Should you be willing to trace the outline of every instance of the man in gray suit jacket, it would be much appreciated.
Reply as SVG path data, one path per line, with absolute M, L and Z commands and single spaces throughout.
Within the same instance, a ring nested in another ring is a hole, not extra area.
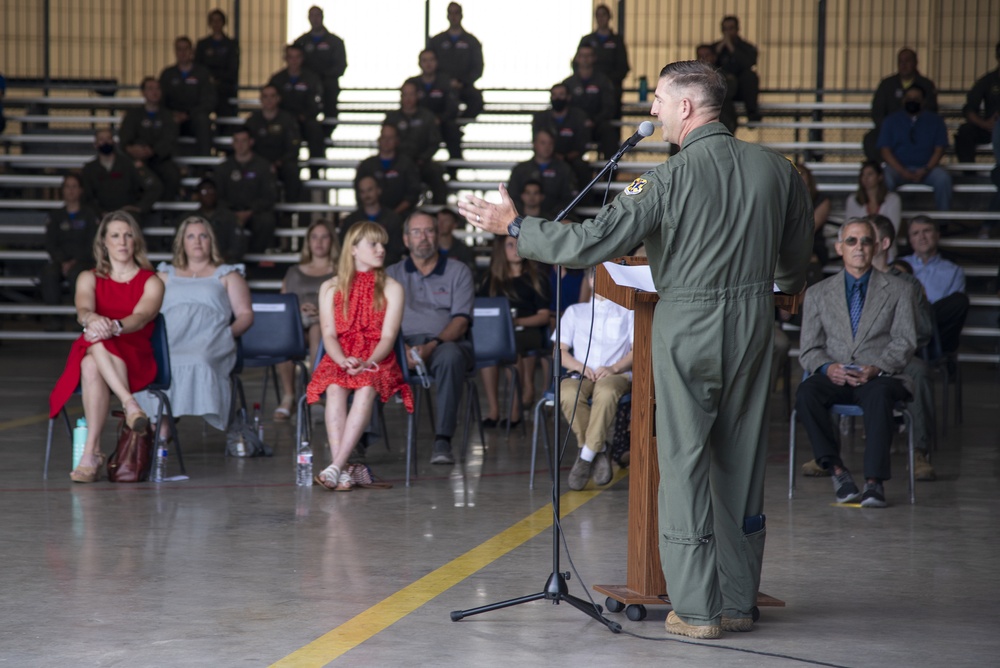
M 896 401 L 910 399 L 906 376 L 900 375 L 916 349 L 916 331 L 914 305 L 910 286 L 900 279 L 872 268 L 876 236 L 873 226 L 867 220 L 851 220 L 841 228 L 836 247 L 844 262 L 845 270 L 813 286 L 806 293 L 803 309 L 800 362 L 811 375 L 802 382 L 797 391 L 796 410 L 810 438 L 816 460 L 824 469 L 831 468 L 837 501 L 843 503 L 860 500 L 863 507 L 885 507 L 883 482 L 890 478 L 890 449 L 893 432 L 892 410 Z M 863 409 L 867 442 L 864 459 L 865 488 L 860 492 L 839 455 L 839 448 L 829 410 L 833 404 L 857 404 Z

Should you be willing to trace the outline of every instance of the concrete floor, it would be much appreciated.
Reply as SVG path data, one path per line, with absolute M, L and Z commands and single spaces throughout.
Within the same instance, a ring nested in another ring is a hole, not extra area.
M 347 664 L 370 666 L 630 665 L 647 666 L 996 666 L 1000 646 L 994 623 L 1000 615 L 998 455 L 998 389 L 995 369 L 965 366 L 965 423 L 949 430 L 934 458 L 939 481 L 918 484 L 916 507 L 907 504 L 903 454 L 892 459 L 897 477 L 886 486 L 891 507 L 879 511 L 834 506 L 829 480 L 801 478 L 795 501 L 787 501 L 787 426 L 781 406 L 774 409 L 766 509 L 769 531 L 761 590 L 787 602 L 786 609 L 764 608 L 761 621 L 750 634 L 726 634 L 721 641 L 688 642 L 664 634 L 665 607 L 652 607 L 643 623 L 612 613 L 625 632 L 613 634 L 571 606 L 535 602 L 452 622 L 448 612 L 540 591 L 551 570 L 549 515 L 523 521 L 551 501 L 544 464 L 537 488 L 529 492 L 527 478 L 530 437 L 489 433 L 486 451 L 476 442 L 465 467 L 430 467 L 425 437 L 418 480 L 409 490 L 402 485 L 405 423 L 400 405 L 387 406 L 393 453 L 378 444 L 370 449 L 369 464 L 396 487 L 339 494 L 295 487 L 291 453 L 293 428 L 266 423 L 266 438 L 276 448 L 274 459 L 235 460 L 223 458 L 223 437 L 190 417 L 180 425 L 190 480 L 156 485 L 73 485 L 67 477 L 71 452 L 64 432 L 57 435 L 51 480 L 41 481 L 46 397 L 65 357 L 66 344 L 6 342 L 0 348 L 0 518 L 0 666 L 238 666 Z M 564 531 L 575 570 L 569 592 L 584 597 L 592 584 L 624 582 L 628 477 L 604 490 L 564 494 Z M 260 376 L 250 375 L 247 394 L 258 397 Z M 808 457 L 807 438 L 801 433 L 799 460 Z M 564 553 L 561 568 L 572 569 Z

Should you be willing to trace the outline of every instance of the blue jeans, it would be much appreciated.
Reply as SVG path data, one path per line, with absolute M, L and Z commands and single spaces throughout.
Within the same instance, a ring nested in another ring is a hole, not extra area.
M 952 182 L 951 177 L 946 170 L 938 166 L 925 175 L 920 182 L 933 188 L 936 209 L 942 211 L 950 210 L 952 191 Z M 894 191 L 900 186 L 908 182 L 894 169 L 887 163 L 884 167 L 884 173 L 886 185 L 889 190 Z M 919 168 L 917 167 L 909 167 L 910 170 Z

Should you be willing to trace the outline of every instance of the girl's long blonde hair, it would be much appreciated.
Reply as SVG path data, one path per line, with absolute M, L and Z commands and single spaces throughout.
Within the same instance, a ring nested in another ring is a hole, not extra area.
M 110 261 L 104 241 L 109 224 L 113 222 L 126 222 L 130 227 L 134 242 L 133 259 L 140 268 L 152 270 L 152 266 L 147 256 L 144 238 L 140 227 L 134 217 L 126 211 L 118 210 L 105 215 L 99 226 L 92 245 L 92 250 L 95 261 L 95 274 L 105 277 L 109 276 L 111 267 Z
M 347 232 L 338 265 L 336 294 L 341 293 L 343 314 L 348 315 L 349 296 L 356 272 L 355 260 L 350 250 L 360 241 L 365 240 L 375 243 L 388 244 L 388 233 L 380 224 L 369 221 L 361 221 L 351 226 Z M 386 306 L 384 291 L 386 276 L 384 267 L 378 267 L 373 269 L 375 276 L 375 281 L 373 305 L 376 311 L 383 311 Z

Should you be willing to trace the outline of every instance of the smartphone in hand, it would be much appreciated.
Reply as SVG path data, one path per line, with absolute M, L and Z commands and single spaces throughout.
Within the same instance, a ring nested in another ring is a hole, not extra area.
M 851 372 L 857 373 L 862 371 L 862 367 L 860 365 L 852 364 L 846 364 L 842 366 L 846 371 Z

